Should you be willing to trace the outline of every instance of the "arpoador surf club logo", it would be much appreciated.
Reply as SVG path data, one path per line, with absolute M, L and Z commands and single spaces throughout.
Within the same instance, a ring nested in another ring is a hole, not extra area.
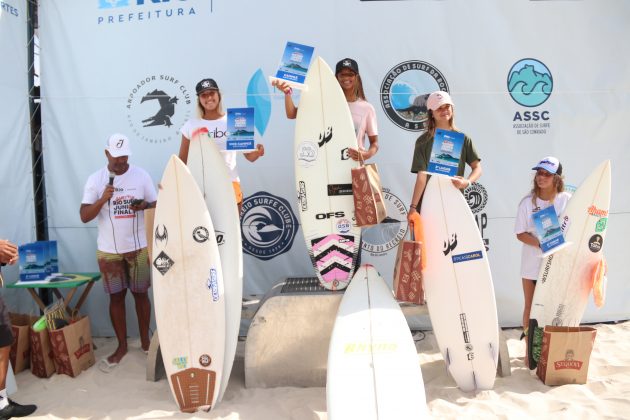
M 298 228 L 298 220 L 288 201 L 265 191 L 260 191 L 244 199 L 241 214 L 243 248 L 244 252 L 261 260 L 269 260 L 288 251 L 292 247 Z
M 361 248 L 367 252 L 372 256 L 382 256 L 387 255 L 389 251 L 396 248 L 400 241 L 404 238 L 408 228 L 407 221 L 407 215 L 408 209 L 402 200 L 388 188 L 383 188 L 383 195 L 387 216 L 381 223 L 363 230 Z
M 553 78 L 550 70 L 542 61 L 532 58 L 523 58 L 514 63 L 508 72 L 507 81 L 508 92 L 513 101 L 527 109 L 515 110 L 512 119 L 513 129 L 517 135 L 534 135 L 547 134 L 551 126 L 551 115 L 549 110 L 541 107 L 551 96 L 553 89 Z
M 426 130 L 428 111 L 426 104 L 429 94 L 439 90 L 449 92 L 448 84 L 443 74 L 433 65 L 427 62 L 416 60 L 410 60 L 398 64 L 391 68 L 385 76 L 381 85 L 381 104 L 385 113 L 394 124 L 405 130 L 412 131 L 422 131 Z
M 196 95 L 175 75 L 158 73 L 148 75 L 138 80 L 128 93 L 126 102 L 127 118 L 129 126 L 135 137 L 152 144 L 160 144 L 180 139 L 179 130 L 186 120 L 190 119 Z

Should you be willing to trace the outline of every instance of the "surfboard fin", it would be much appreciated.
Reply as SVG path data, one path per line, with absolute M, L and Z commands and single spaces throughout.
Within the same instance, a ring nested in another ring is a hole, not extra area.
M 491 356 L 493 360 L 498 360 L 497 357 L 496 353 L 496 349 L 493 347 L 492 342 L 489 342 L 489 348 Z
M 607 264 L 605 258 L 602 256 L 601 260 L 596 264 L 593 271 L 592 280 L 592 289 L 593 299 L 596 306 L 600 308 L 604 305 L 605 301 L 606 288 L 607 280 Z

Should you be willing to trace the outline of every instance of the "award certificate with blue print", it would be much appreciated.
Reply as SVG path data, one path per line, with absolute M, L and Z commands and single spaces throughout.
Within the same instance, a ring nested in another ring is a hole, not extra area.
M 249 152 L 256 149 L 254 134 L 255 136 L 254 127 L 255 122 L 254 115 L 254 107 L 248 107 L 246 108 L 227 108 L 227 135 L 226 150 L 231 151 Z
M 548 256 L 570 244 L 565 241 L 554 206 L 552 205 L 533 214 L 532 217 L 536 230 L 536 234 L 539 240 L 541 250 L 543 252 L 542 257 Z
M 291 87 L 302 90 L 307 90 L 307 86 L 303 84 L 313 55 L 314 48 L 309 46 L 291 42 L 287 42 L 287 44 L 281 59 L 278 70 L 275 76 L 270 76 L 270 83 L 274 80 L 280 80 L 288 83 Z
M 450 177 L 456 176 L 462 151 L 464 140 L 464 134 L 459 132 L 450 131 L 441 129 L 437 129 L 435 135 L 428 167 L 426 172 L 432 174 L 442 175 Z

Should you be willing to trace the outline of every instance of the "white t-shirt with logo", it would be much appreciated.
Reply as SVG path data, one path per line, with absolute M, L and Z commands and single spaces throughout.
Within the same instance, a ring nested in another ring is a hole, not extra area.
M 527 232 L 536 236 L 536 228 L 532 216 L 533 214 L 550 206 L 551 202 L 536 198 L 535 206 L 532 202 L 532 195 L 530 194 L 520 201 L 515 223 L 514 233 L 517 234 Z M 541 258 L 542 252 L 540 247 L 536 247 L 523 243 L 522 249 L 521 268 L 521 277 L 526 279 L 537 280 L 543 258 Z M 562 192 L 556 195 L 553 204 L 558 218 L 563 213 L 571 196 L 568 192 Z
M 97 249 L 104 252 L 120 254 L 137 250 L 147 246 L 143 211 L 134 212 L 129 207 L 133 199 L 142 199 L 150 203 L 157 200 L 157 194 L 151 178 L 145 170 L 130 164 L 128 169 L 124 174 L 115 176 L 113 183 L 115 191 L 109 202 L 104 204 L 97 216 L 98 230 Z M 105 167 L 90 176 L 85 184 L 82 202 L 84 204 L 93 204 L 101 197 L 106 186 L 109 182 L 109 170 Z
M 189 140 L 194 141 L 208 141 L 213 140 L 219 149 L 227 167 L 230 177 L 233 182 L 240 182 L 236 166 L 236 161 L 237 151 L 226 151 L 227 137 L 227 116 L 226 115 L 216 120 L 208 120 L 196 118 L 191 119 L 186 122 L 181 129 L 181 134 Z M 193 134 L 200 128 L 206 128 L 208 133 L 193 140 Z
M 369 102 L 359 99 L 353 102 L 348 102 L 353 121 L 358 143 L 367 150 L 369 147 L 369 142 L 366 147 L 366 136 L 374 136 L 378 134 L 375 111 L 374 107 Z

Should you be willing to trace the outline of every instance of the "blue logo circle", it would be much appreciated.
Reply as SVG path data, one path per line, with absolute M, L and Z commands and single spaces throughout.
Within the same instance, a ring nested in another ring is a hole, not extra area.
M 243 202 L 241 219 L 243 247 L 244 252 L 261 260 L 269 260 L 288 251 L 292 245 L 298 229 L 298 221 L 288 201 L 280 197 L 262 191 L 245 198 Z
M 552 92 L 553 88 L 553 79 L 550 71 L 545 64 L 538 60 L 531 58 L 526 58 L 520 60 L 513 65 L 508 74 L 507 83 L 508 90 L 513 100 L 522 106 L 531 107 L 535 107 L 541 105 L 548 99 Z

